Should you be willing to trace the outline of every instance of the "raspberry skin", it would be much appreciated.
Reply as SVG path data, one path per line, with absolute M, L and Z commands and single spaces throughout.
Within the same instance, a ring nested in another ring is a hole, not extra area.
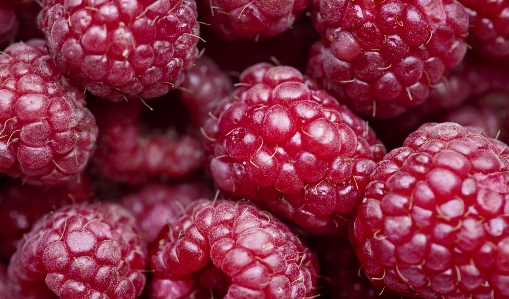
M 196 60 L 194 65 L 186 70 L 185 74 L 185 78 L 181 86 L 181 96 L 191 114 L 191 126 L 197 129 L 203 126 L 204 121 L 209 117 L 208 113 L 213 110 L 214 105 L 220 100 L 231 93 L 233 89 L 233 84 L 227 74 L 221 70 L 217 64 L 210 58 L 203 56 Z
M 148 109 L 139 101 L 116 103 L 96 99 L 91 99 L 92 112 L 96 115 L 101 132 L 98 141 L 98 149 L 93 158 L 93 164 L 104 178 L 135 185 L 141 184 L 153 178 L 161 177 L 170 179 L 183 178 L 202 169 L 204 152 L 199 139 L 187 134 L 182 136 L 171 130 L 161 132 L 152 127 L 143 128 L 140 109 Z M 167 101 L 166 97 L 157 100 Z
M 4 265 L 0 263 L 0 293 L 6 296 L 7 292 L 7 269 Z M 5 299 L 10 299 L 9 297 L 5 297 Z
M 88 163 L 94 149 L 98 129 L 93 114 L 85 107 L 85 98 L 83 91 L 72 85 L 61 75 L 48 54 L 45 40 L 31 40 L 27 42 L 12 44 L 0 55 L 0 173 L 20 178 L 26 183 L 34 185 L 55 185 L 67 182 L 80 173 Z
M 508 61 L 509 55 L 509 1 L 505 0 L 496 1 L 480 0 L 457 0 L 466 7 L 470 22 L 469 35 L 469 43 L 473 49 L 481 52 L 486 55 L 496 58 L 501 58 Z
M 151 288 L 152 299 L 161 299 L 169 297 L 155 295 L 177 290 L 184 299 L 192 293 L 198 298 L 206 298 L 216 291 L 214 298 L 238 299 L 243 298 L 306 298 L 315 294 L 316 280 L 318 265 L 314 255 L 286 225 L 276 219 L 269 213 L 261 210 L 250 204 L 222 200 L 212 201 L 203 199 L 187 206 L 185 213 L 177 221 L 165 226 L 161 232 L 158 246 L 152 249 L 150 256 L 151 267 L 154 271 L 154 283 Z M 213 285 L 201 285 L 196 278 L 208 275 L 202 272 L 216 273 L 215 277 L 224 279 Z M 220 294 L 225 282 L 228 287 L 225 294 Z M 198 295 L 203 291 L 207 297 Z M 224 273 L 222 278 L 218 273 Z
M 402 146 L 390 152 L 376 166 L 354 222 L 354 229 L 356 253 L 368 278 L 403 295 L 428 299 L 435 298 L 507 298 L 509 294 L 506 282 L 509 258 L 507 222 L 508 192 L 509 149 L 506 144 L 485 136 L 480 130 L 461 126 L 454 123 L 426 123 L 408 137 Z
M 0 49 L 2 50 L 13 41 L 18 32 L 19 28 L 19 22 L 15 10 L 4 2 L 0 2 L 0 23 L 2 26 L 0 29 Z
M 156 239 L 158 233 L 165 225 L 178 219 L 179 218 L 183 208 L 192 202 L 202 198 L 208 198 L 212 196 L 212 190 L 202 182 L 184 181 L 184 182 L 169 184 L 157 183 L 153 183 L 146 185 L 138 192 L 129 194 L 121 200 L 123 206 L 132 212 L 138 223 L 140 228 L 140 234 L 147 243 L 152 244 Z
M 344 222 L 343 217 L 355 208 L 361 199 L 370 174 L 376 162 L 383 157 L 385 150 L 365 121 L 353 114 L 346 106 L 338 104 L 332 96 L 307 79 L 297 70 L 291 67 L 261 63 L 253 66 L 241 74 L 239 87 L 219 105 L 217 109 L 206 122 L 202 131 L 207 157 L 207 167 L 217 186 L 228 195 L 251 200 L 272 212 L 291 220 L 307 230 L 315 232 L 327 232 Z
M 247 39 L 258 41 L 267 39 L 277 35 L 291 28 L 294 22 L 307 7 L 311 0 L 257 0 L 253 1 L 247 0 L 198 0 L 200 11 L 200 15 L 206 22 L 211 24 L 211 29 L 221 38 L 226 40 Z
M 455 0 L 434 0 L 419 2 L 400 0 L 388 0 L 379 4 L 374 1 L 313 0 L 313 21 L 322 38 L 322 43 L 314 46 L 311 53 L 309 75 L 318 81 L 342 102 L 358 113 L 376 118 L 391 118 L 401 114 L 409 107 L 418 105 L 425 101 L 430 91 L 430 87 L 439 81 L 444 70 L 452 67 L 461 61 L 467 49 L 465 40 L 468 30 L 468 16 L 463 6 Z
M 26 298 L 41 299 L 58 297 L 64 299 L 89 298 L 132 299 L 137 298 L 143 290 L 146 279 L 144 273 L 147 255 L 146 246 L 139 236 L 136 221 L 129 211 L 116 204 L 103 203 L 84 206 L 73 205 L 64 207 L 51 214 L 48 214 L 37 222 L 32 229 L 20 243 L 8 266 L 9 294 L 12 298 Z
M 45 214 L 55 210 L 63 206 L 71 204 L 79 204 L 91 201 L 95 192 L 93 184 L 89 176 L 82 174 L 66 184 L 50 187 L 43 187 L 23 185 L 20 180 L 10 179 L 0 182 L 0 219 L 2 219 L 2 224 L 0 227 L 0 257 L 8 261 L 16 249 L 16 244 L 22 239 L 24 234 L 28 233 L 31 229 L 34 223 L 38 220 Z
M 123 101 L 127 99 L 151 98 L 160 97 L 181 83 L 183 79 L 182 70 L 192 64 L 198 53 L 196 46 L 199 34 L 196 3 L 192 0 L 150 0 L 146 1 L 136 0 L 127 2 L 110 0 L 93 2 L 85 1 L 78 1 L 71 4 L 63 0 L 43 0 L 44 7 L 39 15 L 38 24 L 46 36 L 50 53 L 59 69 L 77 84 L 95 95 L 115 101 Z

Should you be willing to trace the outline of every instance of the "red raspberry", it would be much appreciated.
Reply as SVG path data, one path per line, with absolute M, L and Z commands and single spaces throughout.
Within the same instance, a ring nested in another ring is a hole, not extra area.
M 496 58 L 503 58 L 508 62 L 509 54 L 509 0 L 503 0 L 493 1 L 487 0 L 457 0 L 465 6 L 470 19 L 469 38 L 469 43 L 475 50 L 479 50 L 483 53 Z
M 339 105 L 333 97 L 310 81 L 294 68 L 284 66 L 276 67 L 262 63 L 247 69 L 240 77 L 241 88 L 237 89 L 219 105 L 218 110 L 206 122 L 203 131 L 208 168 L 218 187 L 229 194 L 254 201 L 307 229 L 315 232 L 330 230 L 342 221 L 340 214 L 346 214 L 355 208 L 361 199 L 370 174 L 376 162 L 383 157 L 385 150 L 365 121 L 356 116 L 345 106 Z
M 491 107 L 477 103 L 468 103 L 446 113 L 441 118 L 441 122 L 454 122 L 463 126 L 474 127 L 478 129 L 491 138 L 498 138 L 503 127 L 502 119 L 498 116 L 496 111 Z M 505 115 L 507 109 L 502 111 Z M 506 96 L 504 100 L 508 100 Z M 504 141 L 504 138 L 500 139 Z
M 139 236 L 135 220 L 129 211 L 116 204 L 103 203 L 85 206 L 72 205 L 64 207 L 51 214 L 48 214 L 36 223 L 32 229 L 18 245 L 17 251 L 13 256 L 8 268 L 9 290 L 11 298 L 32 298 L 36 299 L 55 298 L 55 294 L 63 299 L 91 298 L 112 299 L 133 299 L 140 295 L 144 287 L 146 278 L 143 273 L 146 263 L 146 246 Z
M 354 223 L 356 253 L 368 278 L 400 293 L 425 298 L 509 298 L 508 278 L 509 256 L 508 220 L 506 216 L 509 211 L 509 149 L 506 144 L 483 135 L 479 130 L 452 123 L 427 123 L 408 136 L 402 147 L 391 151 L 376 166 Z
M 198 139 L 188 135 L 181 137 L 174 131 L 158 132 L 156 128 L 144 128 L 140 122 L 141 109 L 147 109 L 138 101 L 118 103 L 113 103 L 101 100 L 92 99 L 92 110 L 97 117 L 101 133 L 98 142 L 98 148 L 93 160 L 101 175 L 112 180 L 133 184 L 139 184 L 156 177 L 173 178 L 180 178 L 202 169 L 204 153 L 203 149 Z M 163 101 L 168 100 L 162 97 Z
M 0 24 L 3 24 L 0 28 L 0 50 L 2 50 L 13 41 L 18 31 L 19 27 L 19 22 L 14 9 L 10 7 L 7 3 L 0 2 Z
M 313 0 L 313 15 L 314 23 L 321 35 L 323 44 L 316 44 L 312 51 L 309 74 L 314 78 L 321 81 L 324 86 L 353 110 L 363 115 L 379 118 L 391 118 L 403 113 L 407 108 L 421 104 L 428 96 L 431 85 L 436 84 L 441 78 L 443 71 L 459 63 L 465 54 L 467 46 L 464 40 L 468 30 L 468 16 L 463 6 L 455 0 L 435 0 L 416 2 L 404 0 L 389 0 L 377 3 L 373 0 L 360 1 L 326 0 Z
M 28 233 L 31 229 L 34 223 L 41 218 L 44 214 L 48 213 L 68 204 L 79 204 L 91 200 L 94 194 L 94 189 L 92 183 L 87 175 L 82 175 L 63 185 L 44 188 L 24 185 L 18 180 L 10 179 L 0 183 L 0 219 L 2 219 L 2 225 L 0 225 L 0 257 L 5 258 L 7 261 L 15 251 L 17 242 L 22 239 L 24 234 Z
M 154 183 L 145 186 L 138 192 L 129 194 L 122 199 L 122 205 L 132 212 L 138 223 L 140 228 L 140 235 L 149 243 L 153 243 L 156 239 L 158 233 L 164 225 L 174 221 L 179 217 L 183 210 L 188 204 L 201 198 L 207 198 L 211 196 L 211 191 L 208 186 L 201 182 L 186 181 L 188 182 L 176 183 L 172 184 Z
M 200 7 L 200 16 L 202 16 L 205 22 L 210 23 L 212 28 L 217 35 L 226 40 L 232 40 L 240 38 L 249 39 L 257 41 L 269 38 L 279 34 L 291 28 L 293 23 L 306 8 L 310 2 L 310 0 L 223 0 L 197 0 Z
M 17 15 L 20 21 L 20 28 L 18 34 L 16 38 L 17 41 L 26 41 L 37 38 L 44 39 L 45 37 L 41 30 L 39 28 L 37 24 L 37 17 L 41 9 L 40 2 L 29 0 L 31 1 L 20 1 L 24 5 L 20 8 L 18 8 Z
M 85 98 L 83 91 L 71 85 L 60 73 L 47 53 L 46 42 L 42 40 L 33 40 L 23 43 L 17 43 L 10 46 L 0 55 L 0 172 L 12 176 L 21 178 L 27 183 L 37 185 L 57 185 L 70 180 L 83 170 L 87 163 L 95 146 L 97 128 L 94 117 L 85 106 Z
M 0 294 L 3 294 L 4 298 L 5 299 L 10 299 L 10 297 L 6 297 L 7 295 L 7 288 L 8 290 L 7 283 L 7 269 L 4 265 L 0 263 Z
M 207 57 L 201 57 L 195 61 L 193 66 L 186 70 L 185 74 L 185 78 L 181 86 L 181 96 L 190 111 L 191 123 L 194 128 L 200 128 L 209 116 L 209 113 L 217 103 L 220 100 L 231 93 L 233 85 L 228 75 L 220 69 L 218 65 L 211 59 Z
M 159 244 L 151 251 L 150 262 L 155 275 L 151 290 L 153 299 L 174 298 L 210 298 L 240 299 L 257 298 L 285 299 L 308 298 L 316 293 L 316 279 L 318 268 L 314 255 L 286 225 L 276 219 L 270 214 L 251 205 L 223 200 L 216 201 L 202 200 L 187 206 L 185 213 L 179 220 L 164 227 L 160 234 Z M 216 281 L 206 283 L 205 276 L 215 277 Z M 166 297 L 177 290 L 179 295 L 172 297 Z M 190 297 L 189 292 L 194 293 L 194 297 Z M 227 285 L 227 290 L 222 289 Z
M 85 88 L 93 94 L 114 101 L 120 101 L 133 98 L 151 98 L 160 97 L 182 82 L 183 76 L 181 70 L 187 67 L 196 59 L 199 30 L 195 0 L 175 0 L 85 1 L 43 0 L 44 7 L 39 17 L 39 26 L 46 35 L 50 52 L 58 68 L 80 86 Z

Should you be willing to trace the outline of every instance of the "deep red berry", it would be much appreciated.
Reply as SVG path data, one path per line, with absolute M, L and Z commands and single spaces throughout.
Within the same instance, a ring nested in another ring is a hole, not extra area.
M 509 1 L 505 0 L 494 1 L 484 0 L 457 0 L 466 7 L 470 19 L 469 34 L 469 43 L 474 49 L 479 51 L 486 55 L 497 58 L 502 58 L 509 62 Z
M 170 184 L 154 183 L 145 186 L 138 192 L 129 194 L 122 199 L 122 205 L 132 212 L 138 223 L 140 228 L 140 235 L 149 243 L 153 243 L 156 239 L 158 233 L 164 225 L 177 220 L 185 207 L 192 202 L 201 198 L 207 198 L 211 197 L 211 190 L 203 182 L 186 182 Z
M 0 24 L 2 24 L 0 31 L 0 50 L 2 50 L 8 45 L 13 42 L 15 37 L 18 32 L 19 26 L 19 21 L 13 8 L 11 8 L 8 4 L 4 2 L 0 2 Z
M 182 178 L 202 168 L 204 152 L 199 140 L 191 135 L 180 136 L 177 132 L 170 130 L 160 131 L 155 128 L 142 126 L 141 109 L 149 109 L 142 105 L 140 101 L 134 101 L 119 103 L 113 103 L 96 99 L 92 109 L 97 118 L 101 133 L 98 140 L 98 148 L 93 160 L 95 165 L 102 176 L 114 180 L 134 184 L 143 183 L 154 177 L 173 178 Z
M 196 59 L 199 30 L 195 0 L 171 0 L 157 1 L 153 0 L 115 1 L 76 1 L 71 3 L 63 0 L 43 0 L 44 7 L 39 17 L 39 26 L 46 36 L 50 52 L 58 68 L 80 86 L 85 88 L 95 95 L 115 101 L 122 101 L 126 99 L 149 98 L 160 97 L 181 83 L 183 78 L 182 69 L 187 67 Z
M 212 111 L 217 102 L 232 92 L 233 85 L 228 75 L 220 69 L 218 65 L 211 59 L 207 57 L 199 57 L 193 66 L 186 70 L 185 74 L 185 78 L 181 86 L 181 97 L 186 104 L 190 113 L 192 126 L 198 129 L 203 126 L 204 122 L 209 116 L 209 112 Z
M 7 297 L 7 267 L 0 263 L 0 293 L 3 294 L 4 298 L 5 299 L 10 299 L 10 297 Z
M 509 259 L 507 220 L 509 201 L 508 190 L 509 150 L 506 144 L 483 135 L 480 130 L 465 127 L 452 123 L 427 123 L 408 136 L 403 146 L 390 152 L 377 165 L 373 172 L 362 203 L 359 207 L 354 226 L 356 253 L 368 278 L 400 293 L 425 298 L 507 298 L 509 294 L 506 282 Z
M 253 1 L 247 0 L 198 0 L 200 7 L 200 14 L 204 21 L 210 24 L 215 33 L 224 39 L 231 40 L 241 38 L 249 39 L 258 41 L 272 37 L 290 29 L 295 21 L 306 8 L 311 0 L 257 0 Z
M 159 245 L 152 250 L 150 258 L 151 266 L 154 271 L 154 280 L 151 293 L 153 299 L 176 298 L 187 298 L 191 292 L 196 298 L 217 298 L 236 299 L 253 298 L 290 299 L 305 298 L 316 294 L 316 280 L 318 269 L 314 255 L 285 224 L 274 218 L 270 213 L 260 210 L 252 205 L 222 200 L 216 201 L 203 200 L 188 205 L 184 214 L 175 222 L 168 224 L 160 233 Z M 178 291 L 180 296 L 168 297 L 168 293 Z
M 145 285 L 146 246 L 139 236 L 136 221 L 129 211 L 116 204 L 103 203 L 85 206 L 70 205 L 40 219 L 18 245 L 17 251 L 12 258 L 8 269 L 9 293 L 12 298 L 48 299 L 58 297 L 64 299 L 90 298 L 133 299 L 140 295 Z
M 284 66 L 274 67 L 268 64 L 258 64 L 246 70 L 240 77 L 240 87 L 224 100 L 207 121 L 202 131 L 207 153 L 207 166 L 217 186 L 227 193 L 237 197 L 249 199 L 305 228 L 316 232 L 329 230 L 344 222 L 339 215 L 346 214 L 355 208 L 361 199 L 370 174 L 375 164 L 384 155 L 385 150 L 365 121 L 356 116 L 345 106 L 341 105 L 330 95 L 293 68 Z
M 460 62 L 466 52 L 467 46 L 464 40 L 468 31 L 468 16 L 463 6 L 455 0 L 436 0 L 416 2 L 403 0 L 390 0 L 379 3 L 373 0 L 359 2 L 336 0 L 313 0 L 313 17 L 315 25 L 322 37 L 322 43 L 314 45 L 308 73 L 353 110 L 363 115 L 379 118 L 391 118 L 403 113 L 407 108 L 421 104 L 427 98 L 431 86 L 439 81 L 444 71 Z
M 13 44 L 0 54 L 0 172 L 15 177 L 19 177 L 26 183 L 37 185 L 57 185 L 69 181 L 84 169 L 95 147 L 97 128 L 94 117 L 85 106 L 85 96 L 82 90 L 70 84 L 61 74 L 54 64 L 46 49 L 46 42 L 42 40 L 32 40 L 27 42 Z
M 12 179 L 4 181 L 0 183 L 0 219 L 2 219 L 2 224 L 0 227 L 0 257 L 8 260 L 15 251 L 17 242 L 22 239 L 24 235 L 30 231 L 34 223 L 41 218 L 44 214 L 48 213 L 68 204 L 80 204 L 84 202 L 92 200 L 94 193 L 94 189 L 91 181 L 88 175 L 82 175 L 61 186 L 47 187 L 39 187 L 24 185 L 20 181 Z

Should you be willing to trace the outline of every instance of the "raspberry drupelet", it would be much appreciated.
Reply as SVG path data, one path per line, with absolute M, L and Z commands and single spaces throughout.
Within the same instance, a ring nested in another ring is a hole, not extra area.
M 164 227 L 159 236 L 159 244 L 150 252 L 150 261 L 154 276 L 151 292 L 151 299 L 180 298 L 212 298 L 239 299 L 257 298 L 276 299 L 298 299 L 308 298 L 316 294 L 316 279 L 318 271 L 318 264 L 314 255 L 287 226 L 268 213 L 250 204 L 221 200 L 212 201 L 204 199 L 187 206 L 184 214 L 176 221 Z
M 202 131 L 207 159 L 206 165 L 216 184 L 225 194 L 251 200 L 274 213 L 291 220 L 307 230 L 317 232 L 326 232 L 344 222 L 344 216 L 354 209 L 360 201 L 374 164 L 384 156 L 385 149 L 366 122 L 354 114 L 345 106 L 340 104 L 329 94 L 319 88 L 294 68 L 260 63 L 242 72 L 238 88 L 221 102 L 207 121 Z
M 408 136 L 402 147 L 392 150 L 377 165 L 373 172 L 362 203 L 359 207 L 353 228 L 356 252 L 365 273 L 373 281 L 402 295 L 418 296 L 426 299 L 441 298 L 508 298 L 509 264 L 509 244 L 507 216 L 509 212 L 509 149 L 506 144 L 485 136 L 480 130 L 461 126 L 454 123 L 427 123 Z
M 308 74 L 319 82 L 342 102 L 360 114 L 377 118 L 391 118 L 403 113 L 409 107 L 416 106 L 425 101 L 432 87 L 441 79 L 444 70 L 452 67 L 461 61 L 467 49 L 465 38 L 468 32 L 468 16 L 463 6 L 455 0 L 444 0 L 416 1 L 398 0 L 376 1 L 313 0 L 313 17 L 314 23 L 322 38 L 320 42 L 313 46 L 309 64 Z
M 197 0 L 200 8 L 200 16 L 206 22 L 211 24 L 211 28 L 220 37 L 227 40 L 232 40 L 241 38 L 255 40 L 255 41 L 262 40 L 275 36 L 291 28 L 294 22 L 309 5 L 310 0 L 222 0 Z
M 212 192 L 204 182 L 188 180 L 190 181 L 176 182 L 171 184 L 153 183 L 145 185 L 140 191 L 126 195 L 122 200 L 122 205 L 132 212 L 138 223 L 140 228 L 140 234 L 150 245 L 156 240 L 157 234 L 166 224 L 176 220 L 179 218 L 183 208 L 192 202 L 202 198 L 211 198 Z
M 4 181 L 0 182 L 0 219 L 2 219 L 2 224 L 0 227 L 0 259 L 8 260 L 16 250 L 16 244 L 22 239 L 24 234 L 28 233 L 31 229 L 34 223 L 45 214 L 55 210 L 63 206 L 71 204 L 80 204 L 91 201 L 95 192 L 93 184 L 90 177 L 85 173 L 65 184 L 51 187 L 42 186 L 33 186 L 23 185 L 21 181 L 13 179 L 8 179 Z
M 496 58 L 500 58 L 509 61 L 509 0 L 492 1 L 486 0 L 457 0 L 465 6 L 470 19 L 469 38 L 468 40 L 473 49 L 481 52 L 486 55 Z
M 146 245 L 139 236 L 136 221 L 129 211 L 117 204 L 102 203 L 85 206 L 72 205 L 64 207 L 40 219 L 18 245 L 17 251 L 13 256 L 8 268 L 9 294 L 12 298 L 41 299 L 51 298 L 72 299 L 82 298 L 119 299 L 135 299 L 140 295 L 145 285 L 146 278 L 144 272 L 147 256 Z
M 58 68 L 77 84 L 95 95 L 115 101 L 120 101 L 133 98 L 153 98 L 162 96 L 182 82 L 183 78 L 182 70 L 190 65 L 196 59 L 198 51 L 196 47 L 199 37 L 199 25 L 197 21 L 197 8 L 194 0 L 147 0 L 119 1 L 107 0 L 85 1 L 43 0 L 44 7 L 38 18 L 39 26 L 46 36 L 50 52 Z
M 98 149 L 92 160 L 94 165 L 102 176 L 109 179 L 130 184 L 140 184 L 154 178 L 161 177 L 169 179 L 181 178 L 201 170 L 203 162 L 204 152 L 199 139 L 187 134 L 182 136 L 172 129 L 162 131 L 149 125 L 144 127 L 142 123 L 141 110 L 147 108 L 139 101 L 115 103 L 94 98 L 89 101 L 92 110 L 96 116 L 101 132 L 98 139 Z M 168 100 L 164 97 L 156 100 L 159 102 Z
M 0 54 L 0 173 L 21 178 L 24 182 L 34 185 L 52 185 L 63 184 L 82 172 L 93 152 L 98 131 L 94 116 L 85 106 L 85 96 L 81 90 L 69 83 L 55 66 L 47 51 L 45 40 L 31 40 L 27 42 L 13 44 Z

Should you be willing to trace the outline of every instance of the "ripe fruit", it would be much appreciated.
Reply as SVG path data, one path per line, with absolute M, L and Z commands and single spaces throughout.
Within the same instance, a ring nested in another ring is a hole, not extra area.
M 182 69 L 187 67 L 196 59 L 199 28 L 195 0 L 144 1 L 140 0 L 128 1 L 85 1 L 43 0 L 44 7 L 39 17 L 39 26 L 46 36 L 50 52 L 58 68 L 80 86 L 95 95 L 115 101 L 122 101 L 126 99 L 151 98 L 160 97 L 181 83 L 183 78 Z
M 18 31 L 19 27 L 19 22 L 14 9 L 10 7 L 7 3 L 0 2 L 0 23 L 2 26 L 0 29 L 0 50 L 3 50 L 9 43 L 13 41 Z
M 373 0 L 360 1 L 324 0 L 313 0 L 313 21 L 323 40 L 313 47 L 308 74 L 317 80 L 329 91 L 353 110 L 365 116 L 380 118 L 391 118 L 401 114 L 409 107 L 416 106 L 424 102 L 429 94 L 430 88 L 440 80 L 444 70 L 452 67 L 461 61 L 468 47 L 464 40 L 468 31 L 468 16 L 463 6 L 455 0 L 436 0 L 416 2 L 403 0 L 388 0 L 379 3 Z
M 505 298 L 509 296 L 507 268 L 509 261 L 507 218 L 509 203 L 508 189 L 509 149 L 506 144 L 483 135 L 481 131 L 451 123 L 427 123 L 409 135 L 402 147 L 389 152 L 374 170 L 363 201 L 359 208 L 354 224 L 355 243 L 357 255 L 368 278 L 403 295 L 418 296 L 426 299 L 437 298 Z
M 94 117 L 85 106 L 85 98 L 83 91 L 73 86 L 64 78 L 56 67 L 47 52 L 45 40 L 31 40 L 27 42 L 13 44 L 0 54 L 0 173 L 20 178 L 26 183 L 36 185 L 53 185 L 62 184 L 76 177 L 85 167 L 95 147 L 97 128 Z
M 130 184 L 140 184 L 156 177 L 170 178 L 181 178 L 201 169 L 203 161 L 204 152 L 198 139 L 189 135 L 180 136 L 172 129 L 162 131 L 150 126 L 144 126 L 140 115 L 142 109 L 148 109 L 139 101 L 115 103 L 94 99 L 92 105 L 92 110 L 96 115 L 101 132 L 98 141 L 98 148 L 93 160 L 95 166 L 101 175 L 109 179 Z M 163 101 L 170 100 L 162 98 Z
M 84 206 L 71 205 L 64 207 L 53 213 L 46 215 L 36 223 L 32 229 L 20 243 L 8 266 L 9 294 L 12 298 L 23 298 L 32 299 L 55 298 L 55 294 L 62 299 L 91 298 L 132 299 L 137 298 L 143 290 L 146 278 L 143 272 L 145 267 L 147 254 L 145 244 L 138 235 L 139 231 L 134 218 L 129 211 L 116 204 L 103 203 Z
M 64 185 L 49 187 L 40 187 L 24 185 L 18 180 L 10 179 L 0 182 L 0 219 L 2 219 L 2 225 L 0 225 L 0 257 L 7 261 L 16 250 L 16 244 L 22 239 L 24 235 L 30 231 L 34 223 L 44 215 L 66 205 L 73 204 L 81 204 L 84 202 L 91 201 L 94 194 L 94 189 L 90 177 L 83 174 Z
M 241 38 L 249 39 L 258 41 L 272 37 L 281 33 L 291 28 L 296 19 L 306 8 L 311 0 L 257 0 L 253 1 L 245 0 L 198 0 L 200 7 L 200 14 L 203 18 L 205 22 L 210 23 L 212 28 L 217 35 L 226 40 L 231 40 Z
M 252 205 L 223 200 L 212 201 L 202 200 L 187 206 L 185 212 L 177 221 L 170 223 L 159 233 L 159 244 L 151 251 L 150 258 L 151 267 L 154 271 L 154 279 L 152 283 L 151 298 L 156 299 L 170 298 L 168 294 L 173 293 L 172 298 L 186 297 L 193 293 L 196 298 L 221 298 L 234 299 L 255 298 L 302 299 L 316 294 L 316 277 L 318 269 L 314 255 L 285 224 L 274 218 L 270 213 L 260 210 Z
M 355 208 L 361 199 L 370 174 L 375 164 L 384 154 L 385 150 L 365 121 L 356 116 L 345 106 L 341 105 L 330 95 L 293 68 L 284 66 L 276 67 L 262 63 L 253 66 L 241 74 L 239 87 L 228 97 L 223 100 L 216 110 L 206 122 L 202 132 L 207 154 L 207 166 L 217 186 L 227 194 L 251 200 L 269 210 L 293 221 L 307 230 L 327 232 L 345 222 L 342 217 Z
M 122 199 L 122 205 L 134 214 L 140 229 L 140 234 L 147 243 L 153 243 L 156 239 L 158 232 L 167 224 L 177 220 L 182 212 L 183 208 L 192 202 L 202 198 L 209 198 L 212 194 L 211 190 L 202 182 L 185 181 L 178 183 L 171 184 L 155 183 L 147 184 L 138 192 L 129 194 Z

